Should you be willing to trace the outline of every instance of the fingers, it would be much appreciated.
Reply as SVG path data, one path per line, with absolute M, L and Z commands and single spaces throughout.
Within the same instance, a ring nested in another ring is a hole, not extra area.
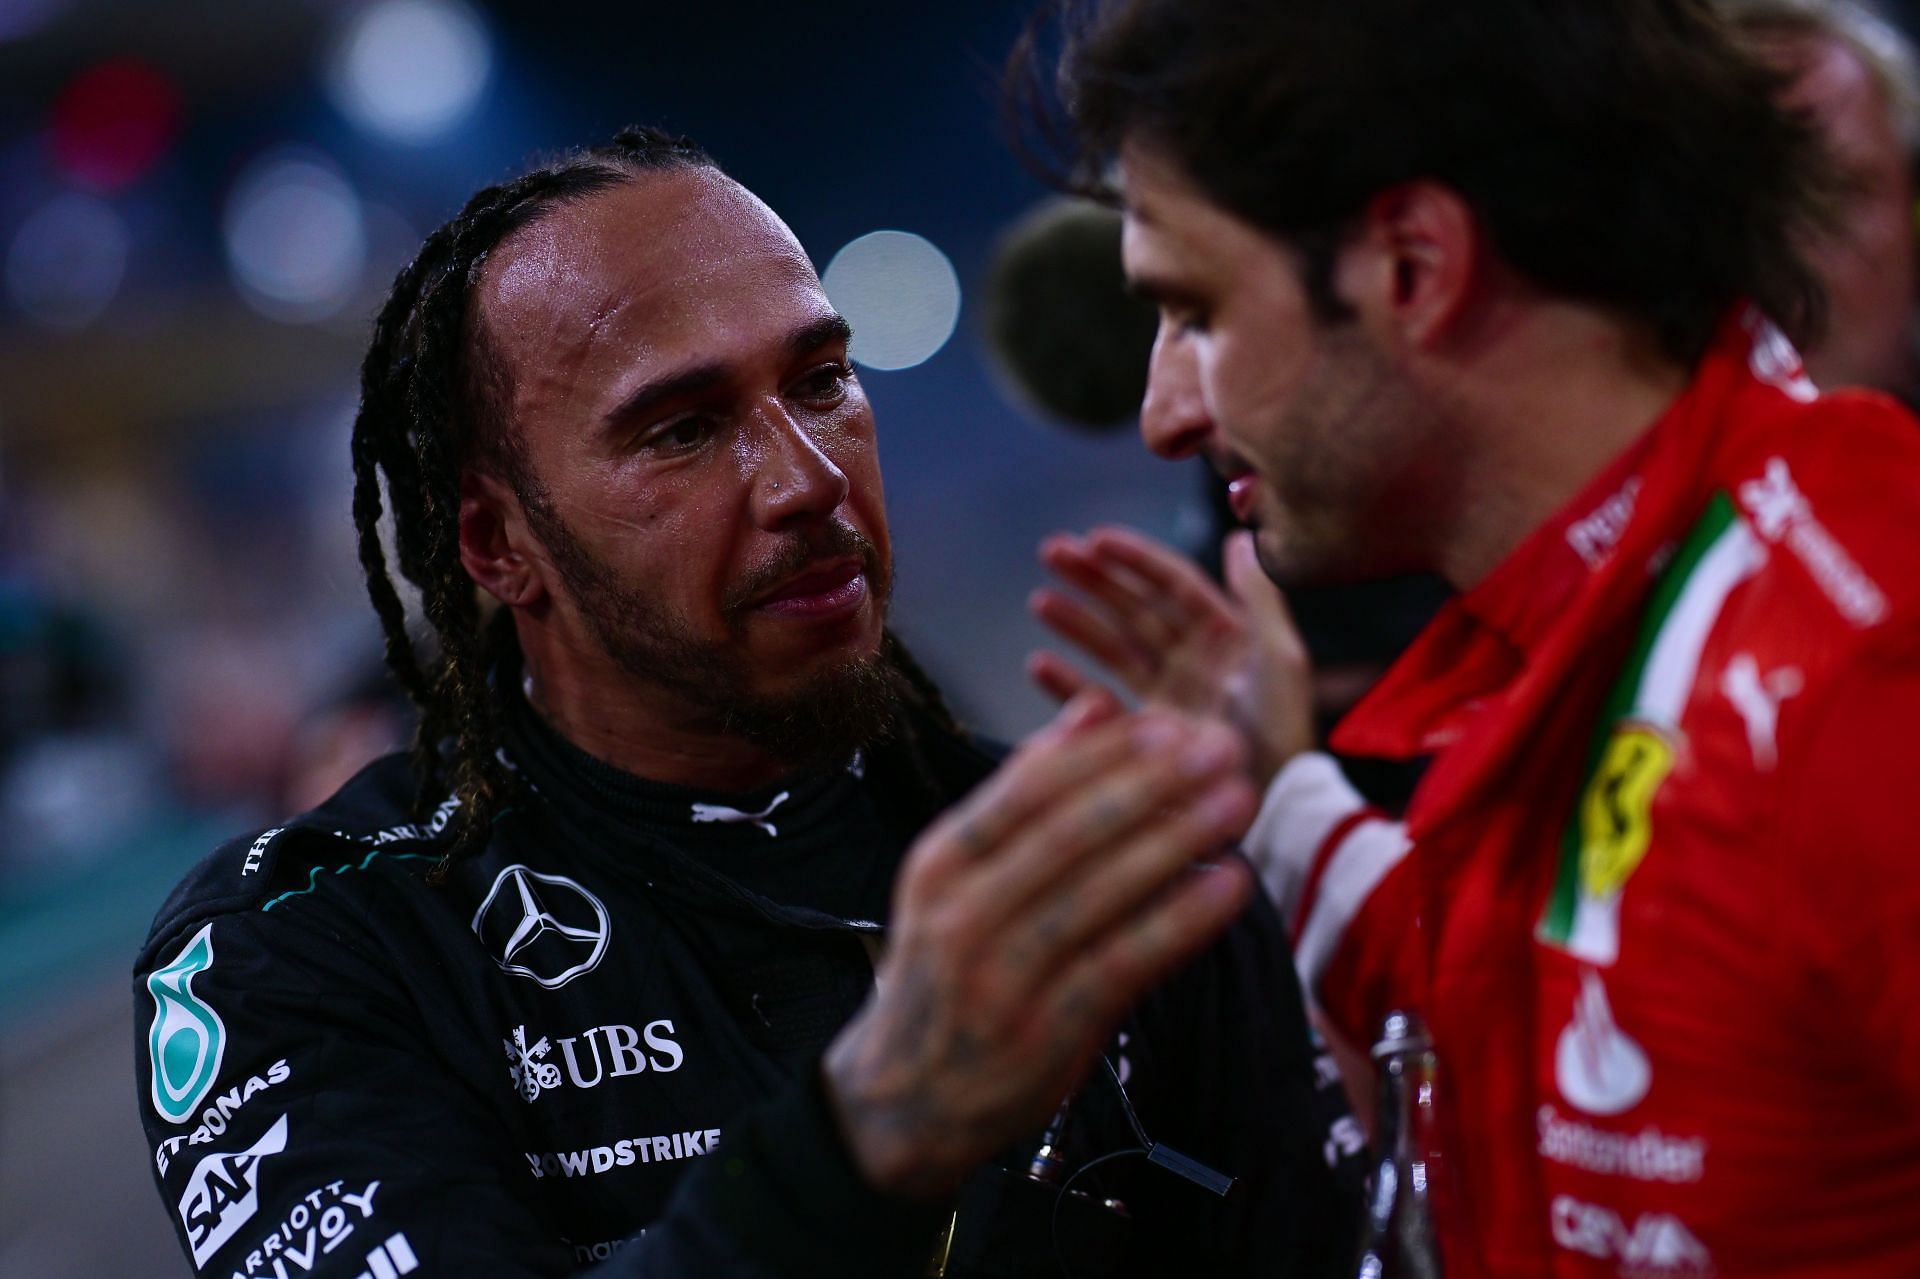
M 1254 795 L 1240 775 L 1244 752 L 1236 735 L 1222 726 L 1194 726 L 1198 730 L 1173 739 L 1163 752 L 1133 756 L 1068 793 L 1010 837 L 991 863 L 984 865 L 940 907 L 957 913 L 977 909 L 1002 921 L 1002 934 L 1011 937 L 1018 926 L 1032 931 L 1018 946 L 1026 963 L 1045 964 L 1058 949 L 1094 934 L 1192 861 L 1239 837 L 1252 817 Z
M 1084 690 L 1100 687 L 1065 659 L 1051 652 L 1039 651 L 1029 655 L 1025 665 L 1028 676 L 1045 694 L 1065 703 Z
M 1049 588 L 1039 588 L 1029 598 L 1029 608 L 1035 616 L 1063 639 L 1075 645 L 1108 670 L 1133 692 L 1140 693 L 1157 668 L 1157 663 L 1146 647 L 1134 641 L 1107 617 L 1094 611 L 1078 600 Z
M 1168 601 L 1190 619 L 1232 613 L 1232 603 L 1223 596 L 1218 585 L 1188 557 L 1136 531 L 1118 526 L 1103 526 L 1092 531 L 1087 540 L 1089 552 L 1103 562 L 1118 566 L 1139 581 L 1155 598 Z
M 1035 896 L 1021 903 L 1016 883 L 1003 888 L 985 877 L 980 887 L 988 900 L 1005 902 L 1007 937 L 992 959 L 1020 984 L 1029 984 L 1036 975 L 1053 972 L 1115 928 L 1122 928 L 1170 887 L 1194 872 L 1195 860 L 1216 852 L 1243 834 L 1257 810 L 1258 794 L 1242 777 L 1230 775 L 1191 790 L 1177 802 L 1165 803 L 1145 813 L 1119 837 L 1110 840 L 1079 862 L 1056 867 L 1058 874 L 1035 884 Z
M 1049 734 L 1062 738 L 1074 735 L 1096 725 L 1116 718 L 1124 713 L 1124 707 L 1110 691 L 1089 680 L 1084 680 L 1081 687 L 1070 690 L 1060 699 L 1064 704 L 1046 730 Z
M 1206 709 L 1224 666 L 1235 660 L 1233 651 L 1245 640 L 1245 609 L 1186 557 L 1132 530 L 1103 526 L 1083 539 L 1059 534 L 1042 544 L 1041 559 L 1066 582 L 1084 594 L 1084 600 L 1045 587 L 1033 594 L 1029 607 L 1046 625 L 1111 671 L 1131 692 L 1144 699 L 1166 701 L 1190 710 Z
M 1259 564 L 1252 531 L 1238 530 L 1227 536 L 1223 544 L 1224 575 L 1233 598 L 1248 610 L 1254 625 L 1263 635 L 1283 634 L 1293 646 L 1304 650 L 1304 643 L 1282 593 Z
M 968 862 L 996 853 L 1043 812 L 1093 779 L 1107 774 L 1131 758 L 1158 752 L 1181 738 L 1181 726 L 1169 716 L 1104 717 L 1100 692 L 1093 691 L 1076 695 L 1050 725 L 1037 732 L 968 797 L 941 815 L 922 836 L 902 880 L 903 890 L 917 886 L 923 877 L 939 882 Z
M 1055 535 L 1042 543 L 1040 556 L 1043 564 L 1072 586 L 1103 606 L 1117 625 L 1151 652 L 1158 652 L 1176 641 L 1193 622 L 1176 600 L 1111 557 L 1099 553 L 1094 538 L 1082 539 L 1067 535 Z
M 1237 858 L 1196 868 L 1122 925 L 1080 953 L 1058 979 L 1040 989 L 1032 1005 L 1027 1034 L 1061 1046 L 1070 1059 L 1063 1064 L 1066 1084 L 1079 1078 L 1121 1018 L 1140 996 L 1194 957 L 1229 925 L 1244 907 L 1254 887 L 1249 869 Z

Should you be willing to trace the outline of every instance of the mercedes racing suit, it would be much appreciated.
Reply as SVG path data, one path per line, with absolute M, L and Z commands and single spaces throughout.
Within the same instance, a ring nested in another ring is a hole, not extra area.
M 646 783 L 591 759 L 549 730 L 516 694 L 503 697 L 510 760 L 527 785 L 481 854 L 430 886 L 452 800 L 422 823 L 406 816 L 415 785 L 402 756 L 375 763 L 318 810 L 215 851 L 163 906 L 135 972 L 139 1100 L 165 1205 L 198 1272 L 223 1279 L 557 1274 L 602 1262 L 606 1273 L 673 1276 L 921 1275 L 939 1243 L 951 1275 L 1056 1274 L 1055 1241 L 1078 1275 L 1159 1273 L 1183 1265 L 1211 1274 L 1320 1273 L 1349 1241 L 1359 1136 L 1310 1046 L 1282 928 L 1265 902 L 1137 1009 L 1051 1142 L 1075 1166 L 1142 1143 L 1121 1102 L 1121 1080 L 1147 1136 L 1240 1181 L 1222 1199 L 1136 1157 L 1108 1162 L 1065 1195 L 1023 1177 L 1041 1134 L 971 1181 L 955 1203 L 904 1203 L 864 1185 L 831 1122 L 818 1067 L 819 1053 L 867 996 L 898 860 L 929 813 L 912 808 L 890 754 L 742 797 Z M 957 739 L 928 732 L 918 774 L 953 799 L 991 769 L 991 758 Z
M 1334 1024 L 1363 1043 L 1394 1005 L 1425 1013 L 1442 1063 L 1442 1226 L 1451 1276 L 1912 1276 L 1920 1273 L 1920 870 L 1910 829 L 1920 707 L 1920 428 L 1890 401 L 1860 393 L 1817 398 L 1784 338 L 1750 312 L 1726 326 L 1683 395 L 1632 449 L 1438 619 L 1334 736 L 1343 751 L 1403 757 L 1438 752 L 1402 826 L 1366 809 L 1324 755 L 1298 758 L 1275 781 L 1247 847 L 1295 931 L 1302 977 Z

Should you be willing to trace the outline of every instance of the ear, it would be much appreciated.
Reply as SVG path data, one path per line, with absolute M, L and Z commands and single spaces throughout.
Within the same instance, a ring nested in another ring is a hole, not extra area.
M 518 497 L 509 485 L 489 473 L 469 468 L 461 476 L 458 520 L 459 550 L 462 565 L 474 582 L 505 606 L 530 608 L 545 598 L 544 561 L 532 552 L 533 544 Z
M 1481 226 L 1469 203 L 1453 189 L 1435 181 L 1415 181 L 1393 187 L 1375 196 L 1362 213 L 1360 229 L 1351 244 L 1362 252 L 1344 256 L 1341 283 L 1346 286 L 1347 265 L 1358 257 L 1356 268 L 1365 274 L 1346 295 L 1358 299 L 1361 308 L 1408 347 L 1429 348 L 1450 333 L 1472 302 L 1484 251 Z

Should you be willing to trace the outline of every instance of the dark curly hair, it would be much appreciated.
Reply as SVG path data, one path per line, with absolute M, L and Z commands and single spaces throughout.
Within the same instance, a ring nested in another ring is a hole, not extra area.
M 1813 340 L 1824 322 L 1824 295 L 1798 245 L 1828 226 L 1841 183 L 1810 122 L 1777 106 L 1780 77 L 1745 50 L 1711 0 L 1053 0 L 1027 29 L 1008 66 L 1009 108 L 1030 135 L 1038 133 L 1054 175 L 1074 189 L 1101 189 L 1121 144 L 1132 138 L 1164 151 L 1213 202 L 1301 251 L 1306 289 L 1325 318 L 1345 310 L 1331 290 L 1331 261 L 1346 229 L 1374 195 L 1404 181 L 1433 178 L 1456 189 L 1473 207 L 1505 262 L 1547 292 L 1601 306 L 1648 329 L 1675 360 L 1696 361 L 1732 303 L 1751 299 L 1798 339 Z

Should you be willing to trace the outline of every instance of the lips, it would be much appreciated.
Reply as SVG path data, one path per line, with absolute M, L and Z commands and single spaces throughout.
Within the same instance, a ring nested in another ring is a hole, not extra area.
M 1251 524 L 1257 495 L 1258 481 L 1254 473 L 1248 472 L 1232 477 L 1228 483 L 1228 502 L 1235 516 L 1242 524 Z
M 765 612 L 799 618 L 829 618 L 852 612 L 865 602 L 868 588 L 862 559 L 857 556 L 847 556 L 813 565 L 785 581 L 755 601 L 754 607 Z

